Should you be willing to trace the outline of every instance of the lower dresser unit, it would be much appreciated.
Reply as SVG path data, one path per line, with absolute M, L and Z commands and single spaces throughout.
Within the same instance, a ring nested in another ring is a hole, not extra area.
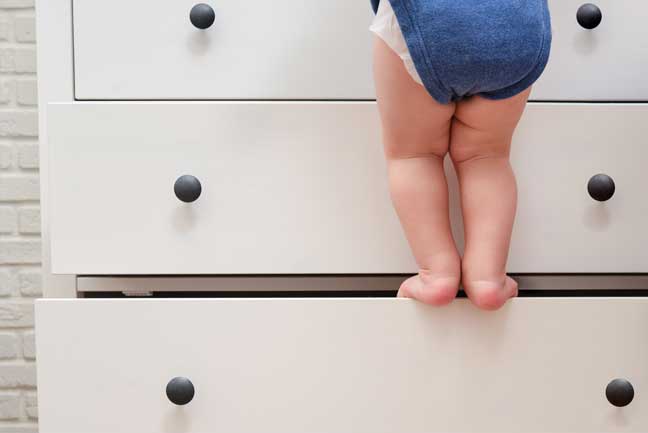
M 648 297 L 517 298 L 495 314 L 478 311 L 465 299 L 456 300 L 449 308 L 434 309 L 409 300 L 391 298 L 141 299 L 81 299 L 37 301 L 37 328 L 40 423 L 41 432 L 471 432 L 647 432 L 648 424 Z M 634 400 L 625 407 L 614 407 L 606 398 L 606 386 L 615 379 L 627 379 L 634 389 Z M 167 396 L 167 383 L 177 376 L 190 380 L 196 393 L 187 405 L 174 405 Z

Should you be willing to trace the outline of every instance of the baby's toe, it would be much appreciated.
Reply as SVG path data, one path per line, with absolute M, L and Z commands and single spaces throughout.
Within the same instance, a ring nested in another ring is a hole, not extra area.
M 472 302 L 480 309 L 492 311 L 500 308 L 511 298 L 517 296 L 518 286 L 516 282 L 511 278 L 507 276 L 502 282 L 492 281 L 464 281 L 464 289 Z
M 427 274 L 418 274 L 408 279 L 401 285 L 398 296 L 413 298 L 428 305 L 441 306 L 449 304 L 456 296 L 458 291 L 459 277 L 437 277 Z

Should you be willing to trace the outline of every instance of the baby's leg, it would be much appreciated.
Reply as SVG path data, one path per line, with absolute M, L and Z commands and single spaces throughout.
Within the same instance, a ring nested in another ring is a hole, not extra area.
M 465 249 L 462 265 L 462 285 L 470 299 L 479 307 L 485 309 L 498 309 L 509 299 L 517 295 L 517 283 L 505 274 L 510 240 L 516 209 L 517 190 L 514 174 L 509 161 L 509 156 L 512 134 L 523 112 L 530 89 L 506 100 L 489 100 L 476 95 L 458 103 L 452 126 L 450 152 L 459 180 L 465 232 Z
M 411 297 L 429 304 L 438 305 L 448 304 L 457 294 L 460 277 L 460 260 L 450 229 L 447 186 L 443 165 L 443 159 L 448 150 L 451 119 L 454 112 L 454 105 L 442 105 L 433 100 L 422 86 L 416 83 L 407 72 L 401 59 L 378 37 L 374 37 L 374 75 L 376 84 L 377 100 L 380 113 L 392 200 L 420 270 L 419 274 L 402 283 L 398 296 Z

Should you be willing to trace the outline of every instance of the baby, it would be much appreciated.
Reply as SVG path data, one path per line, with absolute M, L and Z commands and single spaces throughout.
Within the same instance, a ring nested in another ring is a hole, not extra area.
M 508 299 L 517 295 L 517 283 L 505 273 L 511 235 L 516 209 L 516 182 L 509 158 L 511 138 L 525 107 L 533 83 L 539 78 L 548 61 L 552 34 L 547 0 L 378 0 L 373 0 L 374 8 L 378 2 L 376 17 L 370 28 L 374 33 L 374 73 L 392 200 L 419 268 L 419 273 L 402 283 L 398 296 L 414 298 L 426 303 L 439 306 L 451 302 L 456 296 L 461 283 L 468 297 L 480 308 L 491 310 L 500 308 Z M 446 154 L 450 156 L 458 176 L 465 231 L 465 251 L 461 259 L 453 239 L 449 217 L 447 185 L 443 165 Z

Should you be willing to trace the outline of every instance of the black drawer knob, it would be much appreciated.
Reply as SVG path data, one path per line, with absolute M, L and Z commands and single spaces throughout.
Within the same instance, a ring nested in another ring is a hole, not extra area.
M 169 381 L 166 387 L 166 395 L 171 402 L 177 405 L 185 405 L 192 401 L 195 391 L 193 384 L 188 378 L 182 377 L 175 377 Z
M 625 379 L 618 378 L 611 381 L 607 386 L 605 391 L 607 400 L 613 405 L 619 407 L 623 407 L 629 405 L 632 401 L 634 397 L 634 389 L 631 383 Z
M 597 27 L 601 22 L 602 18 L 602 13 L 599 7 L 595 5 L 590 3 L 586 3 L 579 7 L 576 17 L 578 22 L 583 28 L 588 29 L 593 29 Z
M 200 196 L 202 191 L 202 187 L 200 181 L 196 177 L 189 175 L 183 175 L 178 178 L 175 182 L 174 187 L 174 192 L 177 198 L 182 201 L 188 203 L 196 201 Z
M 588 182 L 587 189 L 590 196 L 595 200 L 603 202 L 609 200 L 614 195 L 615 191 L 615 184 L 612 178 L 605 174 L 595 174 Z
M 201 29 L 206 29 L 210 27 L 215 21 L 215 13 L 212 7 L 204 3 L 200 3 L 193 6 L 190 12 L 190 21 L 196 28 Z

